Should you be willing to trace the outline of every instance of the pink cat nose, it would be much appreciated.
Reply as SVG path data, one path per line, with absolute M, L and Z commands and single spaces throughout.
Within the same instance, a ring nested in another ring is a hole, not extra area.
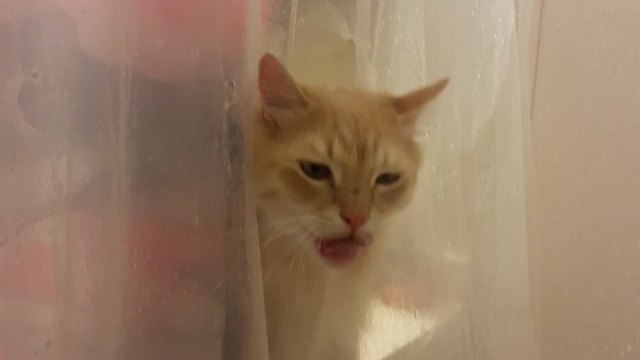
M 367 219 L 366 215 L 354 213 L 356 214 L 349 214 L 341 213 L 340 215 L 344 222 L 348 225 L 349 225 L 352 230 L 356 230 L 366 223 Z

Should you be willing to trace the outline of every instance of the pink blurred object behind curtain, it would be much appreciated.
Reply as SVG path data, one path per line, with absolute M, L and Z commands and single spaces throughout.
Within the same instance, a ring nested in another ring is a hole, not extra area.
M 165 80 L 185 79 L 214 76 L 219 70 L 222 53 L 226 58 L 240 53 L 244 50 L 245 12 L 245 2 L 234 0 L 54 0 L 74 19 L 82 49 L 90 55 L 110 64 L 128 65 L 150 77 Z M 267 16 L 270 0 L 260 0 L 263 19 Z

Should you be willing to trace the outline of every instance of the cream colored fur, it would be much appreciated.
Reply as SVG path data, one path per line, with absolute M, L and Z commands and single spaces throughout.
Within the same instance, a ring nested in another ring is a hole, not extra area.
M 298 85 L 273 56 L 266 54 L 260 62 L 260 89 L 262 104 L 257 118 L 254 149 L 255 176 L 270 355 L 272 360 L 357 360 L 359 335 L 367 320 L 366 315 L 379 259 L 393 240 L 384 237 L 385 223 L 407 204 L 412 195 L 420 162 L 420 152 L 412 137 L 416 112 L 446 86 L 446 80 L 401 97 L 370 93 L 353 89 L 331 89 Z M 317 240 L 350 234 L 372 238 L 371 245 L 360 248 L 354 260 L 342 266 L 333 266 L 319 254 Z M 312 180 L 301 170 L 300 161 L 311 161 L 331 168 L 331 178 L 324 181 Z M 363 226 L 353 231 L 339 215 L 347 211 L 365 214 L 367 219 Z M 390 185 L 380 185 L 376 179 L 383 173 L 399 174 L 399 181 Z

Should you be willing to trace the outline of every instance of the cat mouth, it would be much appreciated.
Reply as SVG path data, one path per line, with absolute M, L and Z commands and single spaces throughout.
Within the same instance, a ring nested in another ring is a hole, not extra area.
M 371 243 L 371 236 L 355 236 L 351 233 L 350 235 L 339 237 L 316 240 L 316 244 L 319 254 L 328 262 L 332 265 L 337 266 L 346 265 L 355 259 L 360 249 L 369 246 Z

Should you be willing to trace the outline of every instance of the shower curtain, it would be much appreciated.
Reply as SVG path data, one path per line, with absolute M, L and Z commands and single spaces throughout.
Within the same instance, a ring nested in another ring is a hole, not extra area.
M 362 335 L 362 360 L 393 359 L 538 359 L 527 260 L 525 162 L 528 93 L 519 55 L 522 51 L 516 25 L 516 2 L 505 0 L 367 0 L 1 0 L 0 13 L 0 360 L 45 359 L 268 359 L 251 182 L 246 175 L 257 58 L 267 49 L 283 60 L 298 79 L 310 83 L 357 86 L 400 93 L 449 75 L 451 82 L 443 96 L 425 111 L 418 136 L 427 158 L 414 201 L 393 232 L 397 245 L 385 265 L 384 285 L 370 306 L 370 324 Z

